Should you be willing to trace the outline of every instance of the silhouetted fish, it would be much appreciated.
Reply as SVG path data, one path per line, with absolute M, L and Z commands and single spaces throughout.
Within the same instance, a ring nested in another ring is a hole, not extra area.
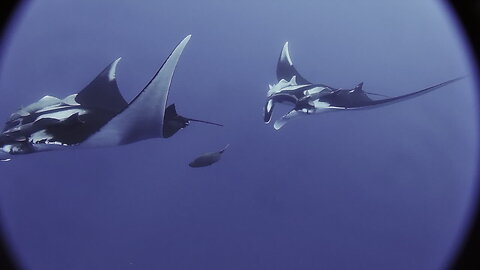
M 203 154 L 191 162 L 189 164 L 190 167 L 194 167 L 194 168 L 198 167 L 202 167 L 209 166 L 219 161 L 223 152 L 229 147 L 228 143 L 223 149 L 217 152 L 211 152 Z

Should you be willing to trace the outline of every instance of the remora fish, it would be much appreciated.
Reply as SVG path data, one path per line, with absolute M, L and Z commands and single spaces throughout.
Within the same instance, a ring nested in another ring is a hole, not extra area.
M 217 162 L 220 160 L 221 156 L 224 152 L 229 146 L 229 144 L 228 143 L 222 150 L 215 152 L 213 152 L 205 153 L 195 159 L 191 162 L 189 164 L 190 167 L 195 167 L 193 168 L 199 167 L 203 167 L 212 165 L 212 164 Z
M 71 148 L 72 146 L 89 147 L 114 146 L 128 144 L 151 138 L 167 138 L 188 125 L 190 121 L 195 121 L 218 125 L 214 123 L 187 118 L 177 114 L 174 103 L 165 109 L 170 85 L 178 61 L 191 36 L 189 35 L 180 42 L 144 89 L 128 104 L 121 95 L 117 85 L 115 74 L 117 65 L 121 58 L 117 59 L 100 73 L 94 80 L 78 93 L 62 99 L 51 96 L 46 96 L 34 103 L 13 113 L 6 123 L 3 131 L 0 135 L 0 160 L 8 161 L 12 155 L 35 153 L 36 152 Z
M 407 94 L 395 97 L 389 97 L 379 94 L 363 91 L 363 82 L 351 89 L 341 89 L 332 87 L 322 84 L 315 84 L 310 82 L 300 75 L 294 66 L 289 53 L 288 42 L 286 42 L 283 48 L 278 61 L 276 71 L 278 83 L 273 85 L 269 85 L 269 90 L 267 93 L 267 100 L 264 109 L 264 122 L 269 123 L 272 117 L 273 109 L 276 103 L 283 103 L 293 106 L 293 109 L 274 123 L 274 128 L 278 130 L 286 124 L 288 120 L 303 115 L 317 114 L 331 111 L 335 111 L 372 108 L 395 103 L 419 96 L 430 92 L 462 79 L 464 77 L 460 77 L 447 81 Z M 385 97 L 377 100 L 375 100 L 369 97 L 372 95 Z

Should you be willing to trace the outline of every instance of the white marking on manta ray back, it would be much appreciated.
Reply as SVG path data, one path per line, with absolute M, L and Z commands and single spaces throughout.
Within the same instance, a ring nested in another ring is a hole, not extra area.
M 38 117 L 37 117 L 35 121 L 46 118 L 56 119 L 61 121 L 66 119 L 71 116 L 77 113 L 80 115 L 86 114 L 87 112 L 86 110 L 80 109 L 69 109 L 65 110 L 56 112 L 43 114 Z
M 286 87 L 292 86 L 296 86 L 298 85 L 296 81 L 296 76 L 293 76 L 290 81 L 286 81 L 285 79 L 281 79 L 278 83 L 273 85 L 269 90 L 267 93 L 267 97 L 268 97 L 276 93 L 283 91 L 285 88 Z
M 44 108 L 61 104 L 61 100 L 55 97 L 46 95 L 42 98 L 36 102 L 33 103 L 25 107 L 20 109 L 16 112 L 15 112 L 11 115 L 10 120 L 12 120 L 16 118 L 25 116 L 29 115 L 33 112 L 36 112 Z
M 324 87 L 315 87 L 304 91 L 304 95 L 310 95 L 322 92 L 323 91 L 327 88 Z
M 317 100 L 316 100 L 309 102 L 310 104 L 311 105 L 317 109 L 322 109 L 329 108 L 331 104 L 327 103 L 328 102 L 324 102 Z
M 54 105 L 42 108 L 37 111 L 34 112 L 36 113 L 42 113 L 54 110 L 62 109 L 66 109 L 74 106 L 62 104 L 58 104 Z
M 75 97 L 76 99 L 77 94 L 73 94 L 71 95 L 70 95 L 63 99 L 62 102 L 70 106 L 79 106 L 80 104 L 76 102 Z
M 293 85 L 291 86 L 287 86 L 281 89 L 281 91 L 295 90 L 306 86 L 308 85 Z

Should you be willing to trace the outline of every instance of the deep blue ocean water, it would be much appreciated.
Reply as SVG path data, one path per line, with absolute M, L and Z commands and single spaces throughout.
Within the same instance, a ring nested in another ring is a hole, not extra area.
M 86 1 L 45 0 L 28 2 L 19 14 L 6 43 L 0 75 L 0 117 L 6 118 L 20 106 L 29 104 L 48 94 L 62 98 L 83 89 L 110 61 L 122 56 L 116 76 L 122 93 L 129 101 L 142 89 L 178 42 L 188 34 L 193 35 L 179 62 L 170 91 L 169 103 L 175 103 L 180 114 L 225 124 L 224 128 L 193 123 L 170 139 L 153 139 L 121 147 L 53 152 L 21 156 L 1 165 L 0 200 L 5 232 L 19 261 L 28 269 L 438 269 L 446 266 L 463 236 L 474 198 L 478 130 L 472 77 L 415 99 L 377 109 L 310 116 L 294 120 L 278 131 L 263 123 L 263 108 L 269 83 L 276 83 L 275 68 L 278 56 L 285 41 L 289 41 L 293 61 L 302 75 L 312 81 L 346 89 L 363 81 L 366 90 L 393 96 L 403 94 L 470 73 L 469 54 L 446 6 L 440 1 L 309 1 L 305 0 L 189 1 L 120 0 Z M 219 163 L 207 168 L 194 169 L 187 164 L 199 154 L 220 149 L 229 142 L 230 146 Z

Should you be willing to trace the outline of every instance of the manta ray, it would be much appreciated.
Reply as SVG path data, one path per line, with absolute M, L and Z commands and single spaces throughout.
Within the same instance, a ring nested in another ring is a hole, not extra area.
M 275 122 L 273 127 L 277 130 L 284 126 L 289 120 L 304 115 L 318 114 L 326 112 L 350 110 L 367 109 L 390 104 L 402 101 L 422 95 L 450 84 L 463 78 L 464 77 L 460 77 L 437 84 L 414 92 L 399 96 L 393 97 L 388 97 L 384 95 L 368 92 L 363 89 L 363 82 L 350 89 L 341 89 L 322 84 L 318 84 L 312 83 L 304 78 L 295 68 L 291 59 L 289 51 L 288 41 L 284 45 L 277 63 L 277 68 L 276 72 L 278 83 L 273 85 L 269 85 L 269 89 L 267 93 L 267 99 L 264 109 L 264 122 L 268 124 L 270 122 L 275 104 L 281 103 L 290 105 L 294 107 L 290 111 Z M 379 96 L 384 98 L 378 99 L 372 99 L 371 96 Z
M 5 124 L 4 130 L 0 135 L 0 160 L 8 161 L 12 155 L 27 154 L 38 152 L 71 148 L 73 146 L 94 147 L 124 145 L 152 138 L 169 138 L 192 121 L 201 122 L 221 126 L 215 123 L 183 117 L 177 114 L 175 104 L 166 107 L 168 94 L 172 78 L 177 64 L 181 55 L 191 36 L 189 35 L 179 43 L 143 90 L 129 104 L 122 96 L 116 82 L 116 68 L 121 58 L 117 59 L 103 70 L 98 76 L 77 94 L 73 94 L 61 99 L 51 96 L 45 96 L 38 101 L 13 113 Z

